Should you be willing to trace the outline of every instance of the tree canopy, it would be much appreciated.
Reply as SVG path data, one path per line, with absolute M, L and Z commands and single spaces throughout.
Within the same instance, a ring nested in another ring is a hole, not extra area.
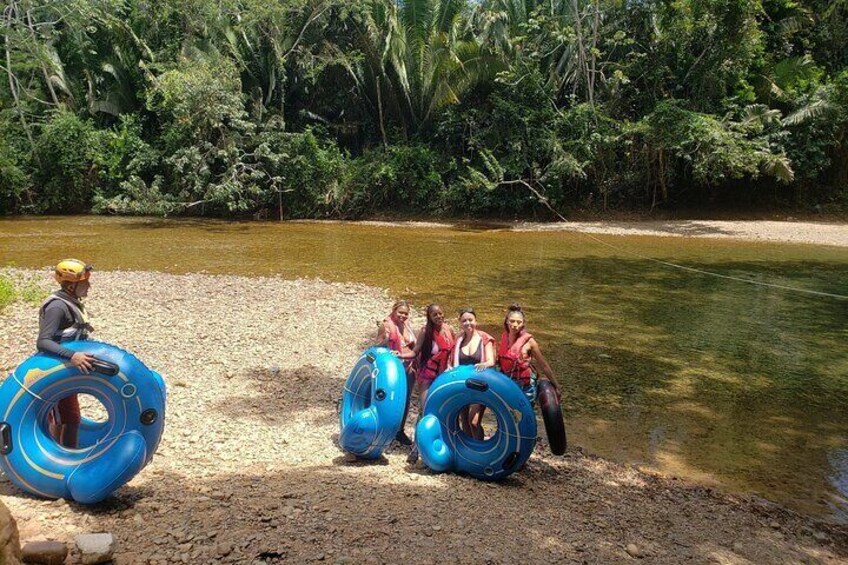
M 356 217 L 384 213 L 525 217 L 578 209 L 645 209 L 765 203 L 839 211 L 848 208 L 848 2 L 840 0 L 364 0 L 8 0 L 3 12 L 0 96 L 0 213 L 109 213 L 281 217 Z

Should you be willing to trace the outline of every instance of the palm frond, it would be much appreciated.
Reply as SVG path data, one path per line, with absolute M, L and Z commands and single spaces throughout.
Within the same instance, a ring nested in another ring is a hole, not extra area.
M 745 107 L 742 117 L 742 123 L 749 125 L 754 125 L 765 126 L 779 121 L 781 114 L 780 110 L 773 109 L 764 104 L 753 104 Z
M 817 99 L 812 102 L 800 108 L 782 120 L 785 125 L 793 126 L 801 124 L 809 120 L 814 119 L 832 110 L 832 106 L 826 99 Z
M 786 184 L 791 183 L 794 179 L 795 175 L 788 157 L 784 154 L 765 154 L 761 168 L 764 173 L 774 177 Z

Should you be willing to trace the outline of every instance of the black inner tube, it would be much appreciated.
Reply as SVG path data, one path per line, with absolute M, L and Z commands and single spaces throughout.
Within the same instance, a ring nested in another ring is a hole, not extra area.
M 556 389 L 550 381 L 542 380 L 537 384 L 539 405 L 543 418 L 551 452 L 555 455 L 563 455 L 567 447 L 567 439 L 564 421 L 562 411 L 557 394 Z

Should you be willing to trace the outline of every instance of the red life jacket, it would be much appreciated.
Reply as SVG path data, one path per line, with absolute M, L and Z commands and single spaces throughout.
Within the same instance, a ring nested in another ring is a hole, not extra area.
M 454 345 L 454 339 L 452 333 L 448 330 L 448 336 L 443 335 L 441 331 L 433 335 L 433 344 L 438 350 L 431 355 L 420 369 L 418 376 L 424 380 L 434 380 L 436 377 L 447 369 L 451 351 Z
M 488 360 L 486 356 L 486 345 L 494 341 L 493 337 L 487 333 L 482 331 L 477 331 L 481 338 L 481 342 L 480 347 L 482 348 L 481 355 L 481 363 L 487 362 Z M 454 367 L 459 366 L 459 358 L 462 346 L 462 338 L 456 340 L 451 357 L 450 367 Z
M 391 317 L 387 317 L 383 322 L 387 337 L 387 344 L 388 348 L 395 352 L 402 353 L 404 347 L 412 349 L 416 341 L 415 334 L 408 320 L 404 324 L 400 329 Z
M 532 374 L 532 368 L 530 362 L 530 358 L 522 354 L 522 349 L 533 336 L 527 332 L 523 330 L 510 348 L 509 343 L 509 331 L 502 334 L 498 351 L 498 363 L 501 371 L 524 386 L 529 385 Z

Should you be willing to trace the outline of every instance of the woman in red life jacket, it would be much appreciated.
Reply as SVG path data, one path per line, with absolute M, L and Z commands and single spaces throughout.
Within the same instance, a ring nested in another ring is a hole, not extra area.
M 444 314 L 442 308 L 436 304 L 429 304 L 426 313 L 427 321 L 425 327 L 419 331 L 413 353 L 418 365 L 418 370 L 416 378 L 419 394 L 419 418 L 425 403 L 428 389 L 437 376 L 447 369 L 455 341 L 453 329 L 444 320 Z M 408 462 L 413 463 L 418 459 L 417 449 L 413 448 L 408 458 Z
M 477 329 L 477 319 L 476 314 L 472 308 L 462 308 L 459 314 L 459 321 L 462 332 L 455 344 L 450 361 L 450 368 L 462 365 L 474 365 L 476 370 L 480 371 L 494 366 L 496 361 L 494 350 L 494 338 L 487 333 Z M 474 404 L 462 409 L 459 416 L 461 429 L 476 439 L 483 439 L 484 433 L 481 423 L 485 406 L 478 404 Z
M 538 379 L 548 379 L 558 388 L 552 369 L 544 357 L 535 338 L 525 330 L 525 315 L 520 305 L 513 304 L 508 309 L 504 324 L 505 330 L 500 339 L 497 356 L 499 370 L 517 382 L 532 403 L 536 398 L 536 384 L 537 376 L 534 370 L 534 366 L 542 372 Z
M 409 320 L 410 308 L 408 302 L 404 300 L 399 300 L 393 305 L 390 316 L 385 319 L 379 328 L 375 344 L 385 346 L 397 354 L 403 361 L 407 377 L 407 393 L 405 410 L 400 428 L 395 439 L 404 446 L 412 446 L 412 441 L 406 434 L 404 429 L 410 404 L 413 387 L 415 383 L 414 348 L 417 338 Z

